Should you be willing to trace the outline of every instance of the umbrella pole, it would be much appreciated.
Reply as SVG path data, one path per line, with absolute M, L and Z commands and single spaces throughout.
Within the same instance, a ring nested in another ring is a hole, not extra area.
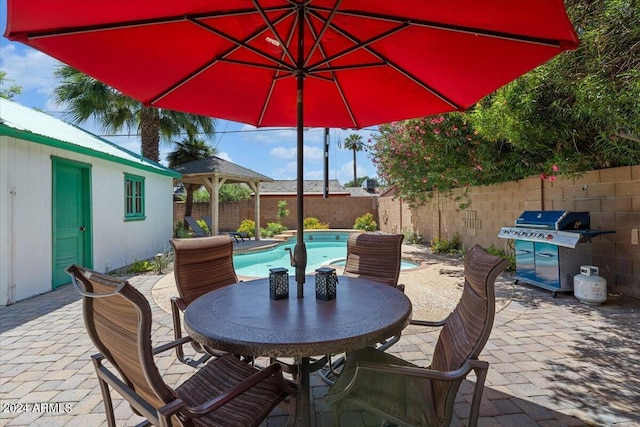
M 306 247 L 304 241 L 304 172 L 303 157 L 304 139 L 303 134 L 304 130 L 303 111 L 303 96 L 304 76 L 302 70 L 296 75 L 297 87 L 297 241 L 294 252 L 294 258 L 295 274 L 297 285 L 297 298 L 304 298 L 304 293 L 305 273 L 307 262 L 307 256 Z
M 301 3 L 298 7 L 298 17 L 297 24 L 298 28 L 297 55 L 297 68 L 294 72 L 297 86 L 296 108 L 297 118 L 297 241 L 294 252 L 295 270 L 297 286 L 297 298 L 300 299 L 304 297 L 304 292 L 305 274 L 307 263 L 307 256 L 306 247 L 304 241 L 304 166 L 303 162 L 304 156 L 304 142 L 303 93 L 305 73 L 304 68 L 304 9 Z

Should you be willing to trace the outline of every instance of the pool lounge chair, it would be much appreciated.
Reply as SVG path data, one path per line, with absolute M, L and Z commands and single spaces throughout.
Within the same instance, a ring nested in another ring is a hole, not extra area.
M 239 243 L 238 237 L 239 238 L 244 242 L 246 237 L 246 239 L 250 239 L 250 236 L 246 233 L 234 231 L 220 231 L 219 234 L 226 234 L 233 238 L 234 238 L 235 241 Z M 202 215 L 202 219 L 204 220 L 208 227 L 210 231 L 213 230 L 212 223 L 212 219 L 211 215 Z
M 197 237 L 204 237 L 208 235 L 197 222 L 197 221 L 194 217 L 190 216 L 185 216 L 184 218 L 187 223 Z

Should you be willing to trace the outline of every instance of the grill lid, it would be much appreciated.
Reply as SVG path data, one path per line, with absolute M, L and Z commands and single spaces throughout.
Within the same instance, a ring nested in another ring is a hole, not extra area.
M 524 211 L 515 222 L 516 227 L 524 227 L 559 230 L 567 230 L 588 229 L 590 225 L 590 217 L 589 212 L 571 212 L 564 210 L 557 210 L 553 211 Z

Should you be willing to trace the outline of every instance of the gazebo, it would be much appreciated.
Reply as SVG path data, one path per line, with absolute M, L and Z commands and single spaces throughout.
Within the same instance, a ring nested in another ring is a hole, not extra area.
M 223 184 L 242 183 L 246 183 L 255 194 L 255 237 L 257 241 L 260 237 L 260 182 L 271 182 L 273 179 L 218 157 L 214 156 L 206 159 L 197 160 L 180 165 L 173 168 L 176 171 L 182 174 L 181 182 L 189 184 L 204 185 L 211 195 L 211 208 L 212 226 L 211 235 L 217 235 L 219 231 L 219 205 L 218 196 L 220 188 Z

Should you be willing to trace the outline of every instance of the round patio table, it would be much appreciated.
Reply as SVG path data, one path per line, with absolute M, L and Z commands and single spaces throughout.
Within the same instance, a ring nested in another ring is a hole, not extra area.
M 254 357 L 294 357 L 298 366 L 297 379 L 299 388 L 296 417 L 299 425 L 310 426 L 310 397 L 309 376 L 311 371 L 320 368 L 321 364 L 310 365 L 310 357 L 344 352 L 363 348 L 400 333 L 409 324 L 412 308 L 411 303 L 404 293 L 393 287 L 367 279 L 340 276 L 335 299 L 327 301 L 315 298 L 315 276 L 306 276 L 304 299 L 295 298 L 296 279 L 290 276 L 290 298 L 275 300 L 269 298 L 269 278 L 246 281 L 212 291 L 192 302 L 185 311 L 185 328 L 193 339 L 208 347 Z

